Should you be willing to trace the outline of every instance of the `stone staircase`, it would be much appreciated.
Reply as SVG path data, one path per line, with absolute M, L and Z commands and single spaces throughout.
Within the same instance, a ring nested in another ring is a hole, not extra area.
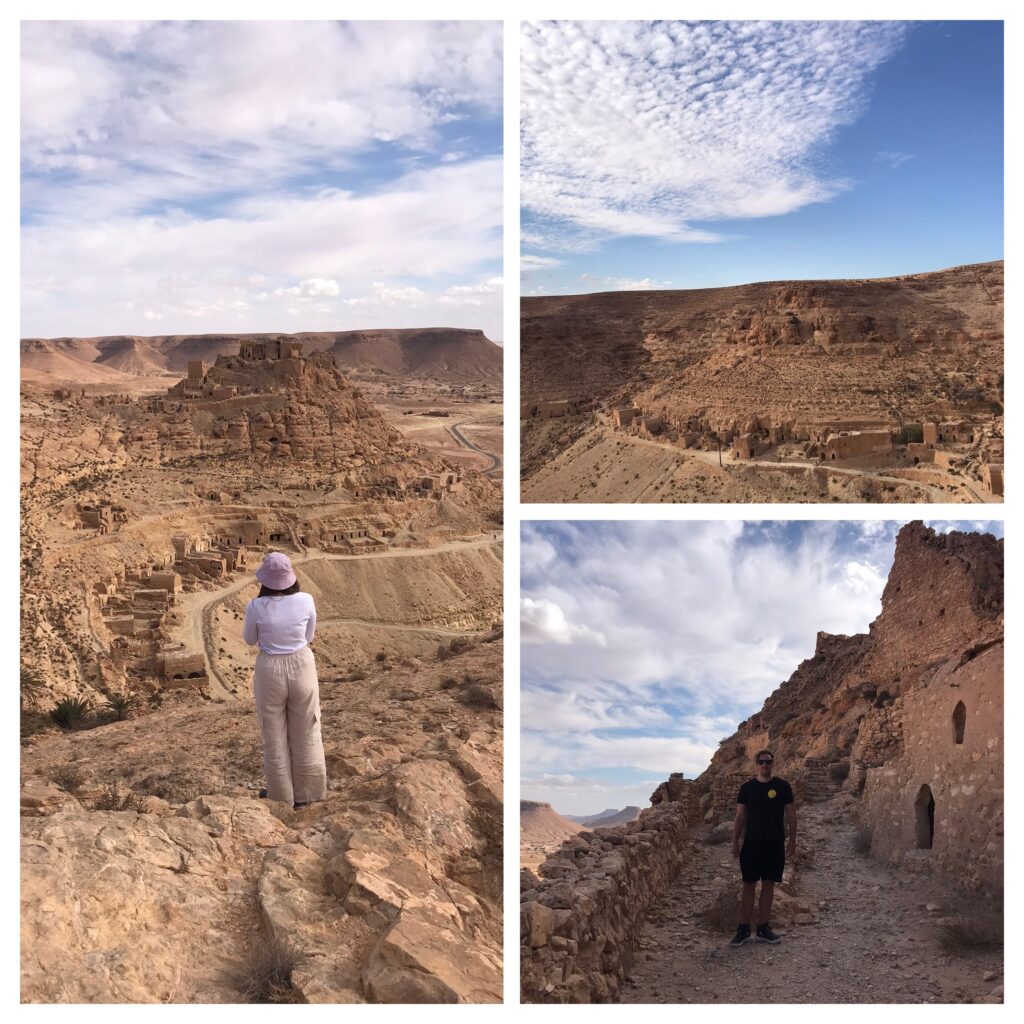
M 830 799 L 841 788 L 841 783 L 833 779 L 829 772 L 829 763 L 821 758 L 805 758 L 802 776 L 803 786 L 803 801 L 808 802 L 822 802 Z

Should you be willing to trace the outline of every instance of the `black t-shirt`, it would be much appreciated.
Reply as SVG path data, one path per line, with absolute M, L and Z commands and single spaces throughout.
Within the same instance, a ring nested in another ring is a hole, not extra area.
M 764 841 L 785 842 L 784 818 L 786 805 L 794 801 L 793 792 L 789 783 L 773 776 L 766 784 L 754 778 L 741 785 L 737 797 L 737 803 L 746 806 L 747 812 L 744 841 Z

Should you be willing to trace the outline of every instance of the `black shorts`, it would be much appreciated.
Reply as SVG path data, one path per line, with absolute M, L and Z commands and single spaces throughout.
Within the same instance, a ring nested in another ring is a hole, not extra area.
M 744 883 L 753 883 L 759 880 L 765 880 L 781 883 L 785 862 L 785 846 L 782 841 L 744 841 L 740 851 L 740 866 Z

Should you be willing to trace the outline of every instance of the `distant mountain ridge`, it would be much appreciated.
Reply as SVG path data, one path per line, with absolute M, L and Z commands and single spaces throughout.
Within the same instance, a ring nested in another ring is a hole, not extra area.
M 627 823 L 636 819 L 639 815 L 641 810 L 640 806 L 630 805 L 621 809 L 609 808 L 597 814 L 585 816 L 571 815 L 564 815 L 565 818 L 589 828 L 615 826 Z
M 22 378 L 39 381 L 56 380 L 104 383 L 142 376 L 164 376 L 184 374 L 190 360 L 201 359 L 212 364 L 218 356 L 236 353 L 239 340 L 277 338 L 281 333 L 213 334 L 149 336 L 121 335 L 97 337 L 27 338 L 20 340 Z M 331 332 L 300 332 L 286 336 L 300 339 L 307 353 L 327 351 L 334 356 L 337 367 L 345 372 L 360 371 L 390 376 L 421 376 L 456 382 L 476 380 L 501 381 L 503 350 L 478 330 L 455 328 L 424 328 L 420 329 L 389 329 Z

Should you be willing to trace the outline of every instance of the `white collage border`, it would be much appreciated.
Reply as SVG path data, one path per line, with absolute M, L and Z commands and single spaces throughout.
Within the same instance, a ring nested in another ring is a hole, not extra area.
M 504 322 L 505 704 L 505 1003 L 500 1006 L 445 1007 L 417 1006 L 417 1018 L 440 1022 L 453 1013 L 474 1021 L 523 1020 L 537 1016 L 554 1021 L 622 1017 L 630 1011 L 620 1006 L 522 1006 L 518 1004 L 519 664 L 519 528 L 521 520 L 891 519 L 964 517 L 964 505 L 584 505 L 520 504 L 518 489 L 519 326 L 518 279 L 519 196 L 518 192 L 519 28 L 520 20 L 577 19 L 893 19 L 1004 20 L 1006 24 L 1006 153 L 1005 224 L 1012 229 L 1021 222 L 1017 183 L 1021 178 L 1021 16 L 1009 2 L 858 2 L 812 3 L 807 0 L 620 3 L 611 0 L 474 3 L 439 0 L 430 4 L 382 1 L 373 5 L 317 0 L 294 0 L 286 6 L 255 0 L 243 5 L 223 0 L 130 3 L 123 0 L 38 0 L 34 3 L 16 1 L 3 17 L 6 142 L 3 172 L 6 200 L 4 261 L 9 329 L 4 354 L 8 393 L 0 408 L 8 438 L 19 437 L 16 345 L 19 329 L 17 167 L 19 23 L 20 19 L 381 20 L 500 20 L 504 22 L 505 142 Z M 4 1002 L 20 1013 L 47 1020 L 74 1014 L 76 1020 L 134 1019 L 139 1010 L 124 1006 L 22 1007 L 18 1004 L 18 910 L 16 886 L 19 851 L 16 801 L 10 798 L 2 851 L 6 896 L 0 964 Z M 1003 1016 L 1018 1001 L 1013 969 L 1022 951 L 1014 911 L 1024 909 L 1014 857 L 1007 872 L 1006 931 L 1007 1003 L 1002 1007 L 872 1005 L 867 1012 L 891 1020 L 927 1015 L 931 1021 L 980 1013 Z M 364 1020 L 399 1021 L 408 1011 L 402 1006 L 317 1007 L 179 1006 L 148 1009 L 161 1016 L 302 1015 L 327 1020 L 352 1013 Z M 1016 535 L 1021 522 L 1016 449 L 1008 451 L 1007 499 L 1003 506 L 985 506 L 989 516 L 1003 518 L 1007 534 L 1006 610 L 1010 624 L 1018 623 L 1022 589 Z M 1016 436 L 1020 392 L 1019 305 L 1012 286 L 1006 293 L 1006 421 L 1009 435 Z M 10 442 L 2 448 L 8 499 L 1 508 L 6 538 L 18 536 L 17 451 Z M 1024 666 L 1013 628 L 1007 638 L 1007 737 L 1021 720 L 1021 695 L 1012 682 Z M 13 683 L 8 688 L 7 736 L 0 752 L 9 782 L 17 778 L 19 742 Z M 11 678 L 18 644 L 16 594 L 12 587 L 0 594 Z M 690 1004 L 682 1012 L 688 1017 L 711 1021 L 738 1010 L 713 1004 Z M 1015 852 L 1023 831 L 1012 802 L 1007 817 L 1006 848 Z M 783 1008 L 786 1017 L 819 1021 L 821 1005 L 810 1004 Z M 639 1011 L 662 1020 L 677 1019 L 680 1006 L 652 1004 Z M 828 1005 L 830 1017 L 859 1020 L 867 1007 Z M 10 540 L 4 553 L 10 580 L 20 571 L 18 547 Z M 1016 231 L 1008 230 L 1010 283 L 1014 285 Z

